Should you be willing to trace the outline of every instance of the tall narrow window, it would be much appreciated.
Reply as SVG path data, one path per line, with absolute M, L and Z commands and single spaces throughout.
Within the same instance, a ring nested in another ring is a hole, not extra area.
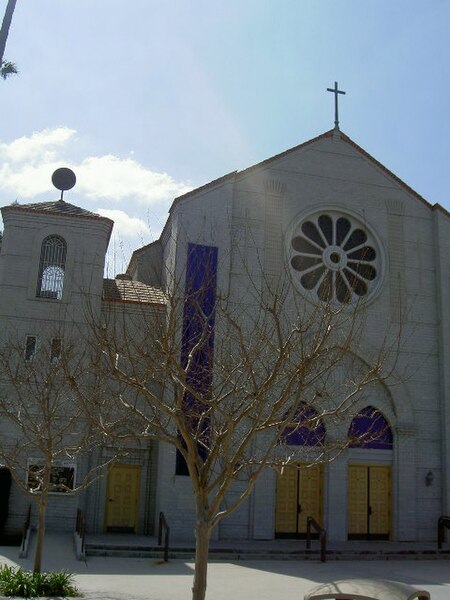
M 36 336 L 27 336 L 26 338 L 24 355 L 25 361 L 30 362 L 32 361 L 35 355 L 36 351 L 36 346 L 37 340 Z
M 36 296 L 38 297 L 61 300 L 62 296 L 64 280 L 66 256 L 66 243 L 64 239 L 58 236 L 49 236 L 42 241 L 39 269 L 39 273 Z

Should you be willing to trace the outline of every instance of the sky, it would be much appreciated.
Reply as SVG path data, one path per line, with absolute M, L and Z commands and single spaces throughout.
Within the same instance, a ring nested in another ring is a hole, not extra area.
M 111 218 L 116 222 L 108 256 L 108 276 L 125 270 L 131 251 L 158 238 L 173 198 L 234 170 L 243 169 L 327 131 L 334 126 L 334 96 L 325 90 L 337 81 L 346 94 L 339 97 L 340 129 L 430 202 L 440 204 L 450 210 L 450 192 L 444 176 L 450 159 L 449 80 L 450 50 L 450 0 L 123 0 L 18 0 L 4 57 L 16 63 L 20 74 L 0 81 L 0 205 L 57 200 L 60 194 L 50 183 L 53 170 L 64 165 L 75 171 L 78 184 L 64 195 L 66 201 Z M 7 2 L 0 0 L 0 19 Z

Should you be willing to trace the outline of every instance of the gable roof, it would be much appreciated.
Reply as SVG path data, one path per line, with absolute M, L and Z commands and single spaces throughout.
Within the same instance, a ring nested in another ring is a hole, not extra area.
M 145 284 L 141 282 L 127 279 L 103 279 L 103 290 L 102 301 L 125 303 L 151 305 L 164 305 L 166 301 L 162 290 Z
M 239 175 L 244 175 L 265 166 L 269 166 L 274 162 L 319 141 L 338 135 L 340 140 L 350 145 L 367 159 L 374 165 L 392 179 L 406 191 L 415 197 L 431 210 L 438 210 L 450 218 L 450 213 L 441 205 L 437 203 L 433 204 L 429 202 L 414 190 L 356 143 L 348 136 L 338 129 L 332 129 L 309 140 L 244 169 L 240 171 L 234 171 L 186 193 L 179 197 L 175 198 L 169 212 L 181 201 L 185 199 L 213 188 L 234 178 Z

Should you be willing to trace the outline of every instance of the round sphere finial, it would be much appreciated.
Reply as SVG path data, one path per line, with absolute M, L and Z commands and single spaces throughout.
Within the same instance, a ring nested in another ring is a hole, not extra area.
M 55 170 L 52 176 L 52 182 L 55 187 L 62 192 L 73 188 L 76 182 L 76 175 L 71 169 L 64 167 Z

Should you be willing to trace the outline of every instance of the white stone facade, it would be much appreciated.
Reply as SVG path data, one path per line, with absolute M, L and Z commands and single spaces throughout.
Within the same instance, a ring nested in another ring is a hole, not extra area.
M 447 358 L 450 354 L 449 292 L 450 218 L 443 208 L 428 203 L 339 131 L 334 130 L 244 171 L 233 173 L 175 200 L 160 240 L 134 252 L 128 271 L 133 280 L 170 290 L 174 281 L 184 281 L 188 243 L 218 247 L 217 288 L 236 303 L 251 307 L 249 281 L 264 293 L 264 285 L 276 284 L 281 274 L 289 278 L 292 301 L 312 302 L 320 291 L 302 278 L 304 264 L 295 262 L 298 244 L 291 241 L 302 233 L 302 224 L 326 215 L 335 227 L 339 218 L 343 229 L 364 229 L 374 253 L 373 270 L 362 270 L 358 290 L 367 300 L 364 335 L 357 360 L 368 360 L 387 340 L 394 341 L 401 331 L 401 341 L 392 375 L 373 389 L 369 404 L 382 412 L 393 433 L 393 449 L 349 448 L 323 469 L 322 519 L 330 540 L 341 541 L 348 539 L 349 466 L 389 466 L 391 478 L 389 494 L 390 512 L 389 539 L 393 541 L 434 541 L 438 516 L 450 513 L 450 376 Z M 104 257 L 111 226 L 107 219 L 58 215 L 24 207 L 4 208 L 5 233 L 0 258 L 0 314 L 5 327 L 15 322 L 24 335 L 50 327 L 53 321 L 83 322 L 81 291 L 90 290 L 92 304 L 100 310 Z M 155 532 L 159 510 L 164 510 L 173 539 L 192 540 L 195 518 L 189 478 L 175 474 L 175 449 L 165 446 L 137 450 L 127 461 L 140 466 L 139 512 L 135 532 Z M 275 538 L 276 474 L 267 468 L 259 480 L 251 497 L 213 532 L 218 539 L 270 539 Z M 54 303 L 34 297 L 41 241 L 52 232 L 67 240 L 67 281 L 62 302 L 64 316 L 54 310 Z M 49 508 L 49 525 L 72 528 L 74 516 L 67 518 L 67 505 L 85 509 L 89 531 L 104 532 L 107 483 L 104 478 L 77 499 L 55 498 Z M 333 240 L 320 258 L 331 271 L 354 257 Z M 330 423 L 326 435 L 335 434 Z M 230 494 L 240 492 L 238 482 Z

